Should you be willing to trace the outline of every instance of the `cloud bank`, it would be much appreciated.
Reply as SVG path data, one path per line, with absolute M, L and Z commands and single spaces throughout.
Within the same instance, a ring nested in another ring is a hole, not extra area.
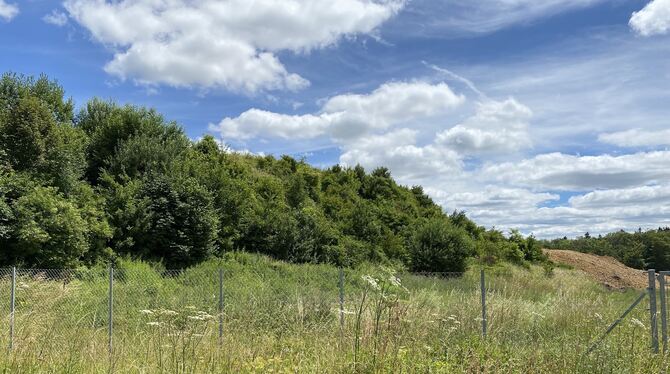
M 116 1 L 94 0 L 68 0 L 63 4 L 69 16 L 89 32 L 94 40 L 111 48 L 115 56 L 105 66 L 106 72 L 121 79 L 132 79 L 140 84 L 151 85 L 163 84 L 176 87 L 220 88 L 238 92 L 254 93 L 266 90 L 299 90 L 309 85 L 308 80 L 295 73 L 290 73 L 275 54 L 281 51 L 304 53 L 338 43 L 341 38 L 375 33 L 376 28 L 400 11 L 404 5 L 404 0 L 340 0 L 336 2 L 324 0 L 261 0 L 257 1 L 233 0 L 220 1 L 210 0 L 189 1 L 185 0 L 126 0 Z

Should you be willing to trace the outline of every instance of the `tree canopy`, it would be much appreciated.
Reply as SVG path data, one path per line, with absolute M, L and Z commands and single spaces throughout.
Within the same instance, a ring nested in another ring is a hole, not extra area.
M 230 251 L 260 252 L 278 259 L 296 262 L 324 262 L 350 267 L 366 261 L 389 263 L 419 271 L 462 271 L 469 256 L 486 255 L 490 258 L 521 261 L 539 259 L 532 243 L 514 233 L 509 239 L 494 230 L 485 231 L 460 211 L 447 216 L 418 185 L 410 188 L 398 184 L 384 166 L 367 173 L 361 166 L 318 169 L 290 156 L 259 156 L 230 152 L 210 136 L 192 142 L 180 127 L 153 110 L 93 98 L 75 114 L 75 106 L 58 83 L 43 76 L 36 79 L 6 73 L 0 81 L 0 249 L 0 266 L 64 267 L 108 262 L 122 256 L 161 261 L 168 267 L 184 267 Z

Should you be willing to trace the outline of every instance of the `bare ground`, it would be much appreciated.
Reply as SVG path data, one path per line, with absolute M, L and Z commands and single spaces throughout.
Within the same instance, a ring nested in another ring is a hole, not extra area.
M 601 256 L 568 250 L 545 250 L 551 260 L 556 263 L 566 264 L 584 272 L 590 277 L 609 288 L 616 289 L 624 289 L 628 288 L 643 289 L 648 286 L 648 276 L 646 272 L 628 267 L 612 257 L 606 256 Z

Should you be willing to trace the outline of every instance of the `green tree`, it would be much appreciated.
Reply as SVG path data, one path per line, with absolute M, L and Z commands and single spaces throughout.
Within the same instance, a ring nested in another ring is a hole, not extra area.
M 413 235 L 410 248 L 411 258 L 411 267 L 413 271 L 440 272 L 463 272 L 466 268 L 466 259 L 474 254 L 474 245 L 467 232 L 461 228 L 453 226 L 445 219 L 429 219 L 422 224 Z

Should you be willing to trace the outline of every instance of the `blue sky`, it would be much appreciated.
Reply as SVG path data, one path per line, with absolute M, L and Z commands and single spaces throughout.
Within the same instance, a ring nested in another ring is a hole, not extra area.
M 394 177 L 405 185 L 420 184 L 446 210 L 464 210 L 479 223 L 504 229 L 514 228 L 546 238 L 670 225 L 670 10 L 670 0 L 492 0 L 470 1 L 444 0 L 288 0 L 284 1 L 86 0 L 0 0 L 0 70 L 33 75 L 44 73 L 59 81 L 80 106 L 94 96 L 156 108 L 168 119 L 178 121 L 192 139 L 211 133 L 234 150 L 264 154 L 292 154 L 320 167 L 336 164 L 389 167 Z

